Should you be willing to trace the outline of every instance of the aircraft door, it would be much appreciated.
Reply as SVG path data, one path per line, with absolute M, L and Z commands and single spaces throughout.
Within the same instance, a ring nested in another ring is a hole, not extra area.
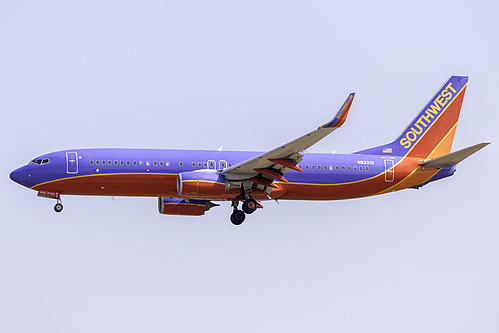
M 66 153 L 67 167 L 67 173 L 70 174 L 77 174 L 78 172 L 78 157 L 77 152 L 68 152 Z
M 386 159 L 384 160 L 385 172 L 385 182 L 393 182 L 394 180 L 394 161 L 390 159 Z

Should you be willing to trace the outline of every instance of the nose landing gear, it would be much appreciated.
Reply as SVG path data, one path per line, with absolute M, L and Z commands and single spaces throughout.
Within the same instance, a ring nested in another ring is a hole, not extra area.
M 59 213 L 60 212 L 63 210 L 63 207 L 61 199 L 59 199 L 61 198 L 57 199 L 57 202 L 54 207 L 55 212 Z
M 39 191 L 38 194 L 39 197 L 49 198 L 51 199 L 55 199 L 58 201 L 57 202 L 54 207 L 55 212 L 59 213 L 60 212 L 63 210 L 62 199 L 61 201 L 60 194 L 56 192 L 44 191 Z

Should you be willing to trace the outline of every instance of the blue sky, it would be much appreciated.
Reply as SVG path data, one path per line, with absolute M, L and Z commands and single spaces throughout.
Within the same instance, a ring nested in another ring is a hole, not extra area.
M 499 164 L 496 101 L 498 88 L 497 3 L 490 1 L 351 2 L 297 1 L 190 1 L 20 2 L 0 4 L 0 89 L 2 164 L 0 227 L 0 330 L 7 332 L 155 332 L 174 331 L 305 332 L 401 332 L 498 332 L 499 300 L 497 177 L 493 166 Z M 347 123 L 309 151 L 347 153 L 389 142 L 399 134 L 450 75 L 470 76 L 453 150 L 490 140 L 494 143 L 459 165 L 456 175 L 423 188 L 370 198 L 331 202 L 269 202 L 238 228 L 229 223 L 230 206 L 226 203 L 200 218 L 161 216 L 153 198 L 64 197 L 65 211 L 57 215 L 52 208 L 54 203 L 10 181 L 7 174 L 37 155 L 62 149 L 102 147 L 179 148 L 187 149 L 268 150 L 306 133 L 329 120 L 350 92 L 357 92 Z

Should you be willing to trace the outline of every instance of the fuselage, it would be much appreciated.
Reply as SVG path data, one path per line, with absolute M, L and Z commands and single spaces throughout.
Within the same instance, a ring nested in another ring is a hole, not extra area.
M 181 197 L 177 190 L 177 174 L 185 172 L 195 171 L 216 173 L 261 154 L 260 152 L 196 150 L 144 149 L 77 149 L 60 151 L 42 155 L 12 172 L 11 179 L 33 190 L 55 192 L 66 195 L 173 197 Z M 421 161 L 417 159 L 397 156 L 350 154 L 305 153 L 299 165 L 304 172 L 291 170 L 285 175 L 288 182 L 276 181 L 276 186 L 271 193 L 253 193 L 253 197 L 258 200 L 277 199 L 300 200 L 332 200 L 362 197 L 385 193 L 402 189 L 418 187 L 431 181 L 451 175 L 455 168 L 433 169 L 425 169 L 417 165 Z M 211 196 L 204 195 L 198 198 L 209 200 L 233 200 L 240 192 L 236 189 L 229 189 L 221 195 Z

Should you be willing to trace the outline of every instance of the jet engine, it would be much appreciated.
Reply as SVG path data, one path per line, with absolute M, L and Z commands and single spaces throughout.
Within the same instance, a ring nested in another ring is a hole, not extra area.
M 223 195 L 228 189 L 224 176 L 215 173 L 199 172 L 183 172 L 178 174 L 177 179 L 177 192 L 180 196 L 187 197 L 206 197 Z
M 158 205 L 159 213 L 163 214 L 172 215 L 184 215 L 197 216 L 204 215 L 206 211 L 218 205 L 205 200 L 198 200 L 186 199 L 167 197 L 158 197 Z

